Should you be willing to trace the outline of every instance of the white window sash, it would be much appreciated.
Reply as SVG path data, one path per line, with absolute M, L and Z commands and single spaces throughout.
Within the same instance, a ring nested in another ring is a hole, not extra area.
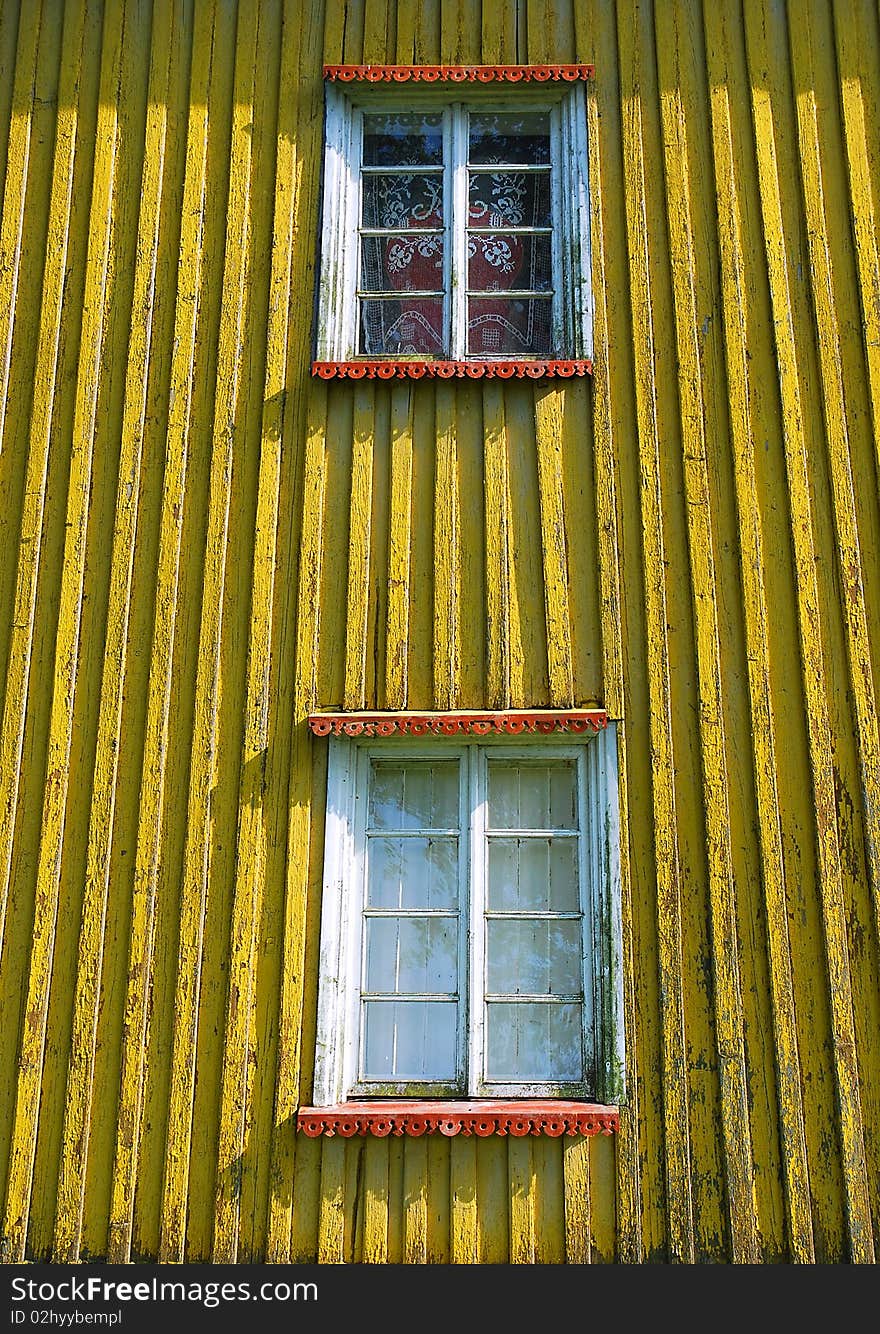
M 528 746 L 507 739 L 452 746 L 448 743 L 361 743 L 339 738 L 330 739 L 314 1098 L 317 1105 L 335 1105 L 350 1096 L 486 1096 L 490 1097 L 599 1096 L 605 1101 L 621 1101 L 624 1095 L 624 1057 L 617 748 L 615 726 L 611 725 L 595 736 L 576 744 L 548 739 Z M 392 1086 L 358 1078 L 362 1020 L 360 988 L 365 897 L 368 793 L 372 759 L 379 757 L 406 760 L 453 758 L 459 761 L 459 978 L 458 1049 L 459 1078 L 453 1086 L 447 1081 L 398 1081 Z M 486 1046 L 486 917 L 488 859 L 487 792 L 489 761 L 502 758 L 511 762 L 571 758 L 577 763 L 580 910 L 582 926 L 584 1084 L 527 1081 L 491 1082 L 483 1077 Z
M 472 110 L 549 110 L 551 114 L 551 188 L 553 293 L 551 315 L 551 358 L 586 359 L 592 355 L 592 288 L 590 266 L 588 143 L 585 89 L 578 83 L 561 90 L 548 90 L 543 98 L 488 89 L 472 93 L 466 101 L 443 104 L 444 180 L 444 336 L 449 360 L 531 360 L 511 353 L 495 358 L 467 353 L 468 113 Z M 357 293 L 360 263 L 361 179 L 363 109 L 386 110 L 400 104 L 375 89 L 341 89 L 329 82 L 326 87 L 324 176 L 316 356 L 318 361 L 343 362 L 372 355 L 360 351 L 360 314 Z M 407 106 L 437 110 L 440 103 L 428 93 L 409 95 Z M 375 353 L 377 360 L 395 360 Z
M 480 747 L 474 756 L 473 819 L 475 851 L 472 864 L 472 894 L 473 960 L 471 974 L 471 991 L 474 1007 L 469 1091 L 472 1096 L 523 1097 L 557 1096 L 565 1088 L 574 1096 L 586 1086 L 595 1086 L 596 1067 L 593 1031 L 594 960 L 592 944 L 590 882 L 586 863 L 589 832 L 586 786 L 587 781 L 586 752 L 595 743 L 592 739 L 588 744 L 575 747 L 559 744 L 545 743 L 527 747 Z M 578 879 L 581 920 L 581 972 L 583 991 L 581 1038 L 584 1079 L 573 1084 L 562 1081 L 490 1081 L 485 1074 L 487 1054 L 486 1019 L 487 1002 L 486 970 L 488 875 L 488 760 L 502 758 L 511 761 L 540 762 L 549 758 L 574 760 L 577 768 L 578 816 Z

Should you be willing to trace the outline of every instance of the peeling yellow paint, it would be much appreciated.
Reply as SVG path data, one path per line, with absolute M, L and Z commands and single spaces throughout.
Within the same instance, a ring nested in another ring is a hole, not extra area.
M 880 728 L 875 685 L 880 534 L 880 136 L 880 18 L 868 0 L 717 3 L 702 0 L 239 0 L 235 7 L 171 0 L 10 4 L 0 11 L 0 717 L 0 1177 L 3 1259 L 365 1263 L 875 1262 L 880 1149 L 869 1129 L 880 1109 Z M 299 1140 L 293 1124 L 313 1085 L 326 753 L 305 727 L 310 710 L 571 707 L 600 704 L 619 722 L 626 1100 L 618 1136 Z M 310 377 L 324 62 L 589 62 L 597 72 L 588 90 L 594 350 L 591 381 L 328 383 Z

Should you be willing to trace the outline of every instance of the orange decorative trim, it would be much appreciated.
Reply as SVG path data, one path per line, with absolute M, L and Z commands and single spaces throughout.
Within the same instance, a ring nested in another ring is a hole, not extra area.
M 354 1102 L 328 1107 L 301 1107 L 297 1116 L 297 1129 L 312 1138 L 339 1135 L 346 1138 L 356 1136 L 418 1136 L 437 1133 L 450 1137 L 460 1134 L 487 1137 L 493 1135 L 518 1137 L 544 1134 L 549 1136 L 611 1134 L 619 1129 L 619 1114 L 617 1108 L 603 1105 L 559 1100 L 502 1102 L 498 1101 L 421 1102 L 403 1101 Z
M 324 65 L 323 70 L 324 78 L 329 80 L 378 82 L 509 82 L 571 82 L 594 78 L 595 67 L 590 64 L 517 65 L 416 65 Z
M 589 359 L 571 360 L 539 360 L 497 361 L 423 361 L 365 360 L 338 362 L 313 361 L 311 369 L 313 374 L 325 379 L 340 378 L 362 379 L 427 378 L 528 378 L 588 376 L 592 374 L 592 363 Z
M 608 716 L 604 709 L 543 710 L 453 713 L 323 712 L 310 715 L 307 723 L 315 736 L 380 737 L 402 736 L 419 737 L 431 734 L 440 736 L 536 733 L 548 734 L 556 732 L 572 733 L 597 732 L 608 725 Z

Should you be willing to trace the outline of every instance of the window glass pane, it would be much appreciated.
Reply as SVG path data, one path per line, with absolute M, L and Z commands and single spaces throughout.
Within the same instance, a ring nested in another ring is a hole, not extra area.
M 561 760 L 540 764 L 519 764 L 502 761 L 490 761 L 488 766 L 489 786 L 489 827 L 497 829 L 517 828 L 524 829 L 577 829 L 576 784 L 576 767 L 572 760 Z
M 401 993 L 443 992 L 453 994 L 457 992 L 457 918 L 432 918 L 382 917 L 366 919 L 365 990 L 374 992 Z
M 551 302 L 545 298 L 522 298 L 470 299 L 468 303 L 468 354 L 476 356 L 504 356 L 549 355 L 551 350 Z
M 538 164 L 550 162 L 550 112 L 519 112 L 470 113 L 469 122 L 469 156 L 473 163 L 495 163 Z
M 362 289 L 373 292 L 414 291 L 432 290 L 442 293 L 443 283 L 443 233 L 411 236 L 402 235 L 387 237 L 362 237 L 360 284 Z
M 553 283 L 551 263 L 551 240 L 548 236 L 468 234 L 468 287 L 485 291 L 502 291 L 514 289 L 526 289 L 551 292 Z
M 457 909 L 458 900 L 458 841 L 456 837 L 410 838 L 370 838 L 368 847 L 367 903 L 369 907 L 400 908 Z
M 580 918 L 555 920 L 490 919 L 487 923 L 487 992 L 495 994 L 582 995 L 582 930 Z
M 365 113 L 363 121 L 363 164 L 370 166 L 400 166 L 442 164 L 442 119 L 440 115 L 385 113 Z
M 456 1051 L 457 1005 L 449 1002 L 402 1002 L 368 1001 L 364 1003 L 363 1077 L 375 1080 L 425 1079 L 452 1080 L 456 1075 Z
M 509 227 L 544 228 L 551 226 L 550 179 L 548 172 L 534 173 L 497 172 L 493 173 L 471 173 L 469 188 L 469 226 L 474 227 L 492 228 Z
M 432 357 L 445 354 L 444 305 L 442 297 L 428 298 L 372 300 L 366 298 L 360 302 L 360 352 L 365 355 L 423 356 Z
M 581 1035 L 581 1008 L 580 1004 L 502 1003 L 487 1004 L 486 1079 L 500 1082 L 529 1081 L 541 1082 L 582 1080 L 584 1074 Z
M 415 227 L 437 227 L 442 225 L 443 213 L 443 180 L 441 175 L 392 174 L 394 175 L 372 174 L 363 176 L 362 191 L 362 228 L 374 228 L 401 229 Z
M 489 843 L 488 903 L 490 910 L 501 911 L 527 910 L 567 912 L 579 910 L 577 840 L 573 838 L 557 839 L 532 838 L 528 839 L 490 838 Z
M 438 828 L 457 829 L 459 824 L 458 761 L 416 761 L 406 763 L 374 761 L 372 767 L 369 813 L 370 828 Z

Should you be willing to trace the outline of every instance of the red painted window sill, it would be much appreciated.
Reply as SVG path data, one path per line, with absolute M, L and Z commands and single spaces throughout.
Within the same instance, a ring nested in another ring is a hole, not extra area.
M 325 379 L 343 378 L 356 379 L 410 379 L 433 378 L 447 379 L 458 378 L 470 379 L 493 378 L 507 379 L 518 378 L 535 379 L 551 377 L 569 378 L 591 376 L 593 363 L 589 360 L 532 359 L 511 361 L 356 360 L 339 362 L 313 361 L 311 369 L 313 375 Z
M 437 1133 L 450 1137 L 460 1134 L 480 1136 L 575 1135 L 613 1134 L 620 1126 L 617 1107 L 591 1103 L 551 1099 L 514 1101 L 410 1101 L 353 1102 L 327 1107 L 301 1107 L 297 1117 L 297 1129 L 312 1138 L 322 1136 L 418 1136 Z

